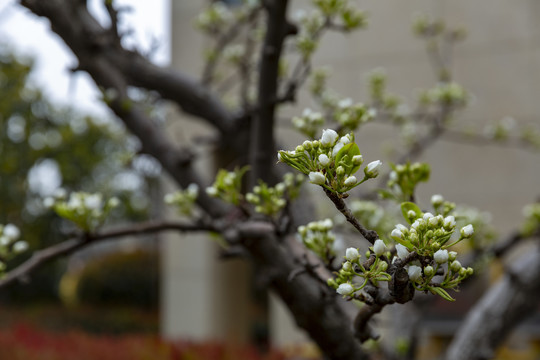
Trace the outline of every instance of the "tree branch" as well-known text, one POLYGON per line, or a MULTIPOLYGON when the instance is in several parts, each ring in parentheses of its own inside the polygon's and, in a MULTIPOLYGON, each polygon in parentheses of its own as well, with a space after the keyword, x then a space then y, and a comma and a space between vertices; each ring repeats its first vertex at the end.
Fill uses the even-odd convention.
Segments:
POLYGON ((6 274, 0 281, 0 288, 7 286, 17 280, 23 279, 27 277, 35 270, 46 263, 62 256, 70 254, 82 248, 102 240, 117 238, 133 235, 138 235, 169 230, 184 231, 209 231, 214 230, 213 226, 204 223, 194 224, 190 224, 175 222, 148 222, 115 229, 109 231, 92 234, 83 234, 79 237, 63 242, 35 252, 28 260, 6 274))
POLYGON ((502 344, 504 340, 516 325, 532 313, 537 307, 540 294, 540 252, 537 248, 536 251, 526 253, 518 259, 500 282, 491 288, 469 312, 463 323, 458 330, 446 353, 446 360, 490 359, 494 357, 496 348, 502 344))

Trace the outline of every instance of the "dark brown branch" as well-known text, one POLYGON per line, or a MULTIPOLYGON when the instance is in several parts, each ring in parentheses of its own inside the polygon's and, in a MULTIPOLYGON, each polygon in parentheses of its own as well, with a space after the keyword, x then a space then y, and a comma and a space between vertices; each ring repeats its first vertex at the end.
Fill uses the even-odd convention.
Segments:
POLYGON ((87 246, 106 239, 111 239, 123 237, 131 235, 138 235, 169 230, 183 231, 210 231, 215 229, 212 226, 203 224, 189 224, 174 222, 148 222, 111 230, 94 234, 84 234, 77 238, 72 239, 44 249, 36 251, 28 260, 6 274, 0 281, 0 288, 19 280, 26 278, 35 270, 44 264, 60 257, 70 254, 87 246))
POLYGON ((495 356, 495 351, 514 328, 518 324, 531 315, 538 306, 540 295, 540 253, 537 248, 536 251, 528 252, 515 261, 510 269, 499 283, 491 288, 469 312, 464 322, 457 331, 455 337, 449 347, 446 356, 446 360, 491 359, 495 356))
POLYGON ((345 216, 346 220, 350 223, 360 232, 362 236, 372 244, 379 238, 377 232, 373 230, 369 230, 364 227, 354 216, 351 211, 347 206, 344 200, 336 194, 330 191, 331 190, 324 189, 327 196, 334 204, 337 210, 341 212, 345 216))
POLYGON ((275 163, 275 141, 274 137, 275 105, 273 101, 277 96, 279 62, 282 51, 284 39, 287 34, 288 24, 286 20, 286 14, 289 0, 269 1, 265 4, 268 25, 261 51, 261 62, 258 83, 258 111, 251 125, 250 159, 251 171, 251 184, 255 184, 260 179, 271 184, 276 180, 272 170, 275 163))

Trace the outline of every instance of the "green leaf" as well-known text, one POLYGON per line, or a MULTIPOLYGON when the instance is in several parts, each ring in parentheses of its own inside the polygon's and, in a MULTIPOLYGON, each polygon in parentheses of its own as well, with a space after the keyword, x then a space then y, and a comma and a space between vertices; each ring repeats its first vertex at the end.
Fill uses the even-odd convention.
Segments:
POLYGON ((429 287, 430 292, 432 292, 432 293, 440 296, 446 300, 451 302, 455 301, 443 288, 439 287, 429 287))
POLYGON ((344 145, 336 155, 336 159, 335 160, 336 164, 344 166, 347 170, 347 175, 351 175, 357 172, 362 165, 353 166, 352 162, 352 158, 357 155, 361 155, 360 149, 356 143, 352 142, 351 143, 344 145), (341 160, 347 156, 346 161, 342 164, 340 164, 341 160))
POLYGON ((423 216, 423 213, 417 205, 411 202, 404 202, 401 204, 401 208, 403 216, 408 223, 411 224, 415 221, 414 220, 410 220, 407 215, 410 210, 411 212, 411 210, 416 213, 416 218, 419 218, 423 216))

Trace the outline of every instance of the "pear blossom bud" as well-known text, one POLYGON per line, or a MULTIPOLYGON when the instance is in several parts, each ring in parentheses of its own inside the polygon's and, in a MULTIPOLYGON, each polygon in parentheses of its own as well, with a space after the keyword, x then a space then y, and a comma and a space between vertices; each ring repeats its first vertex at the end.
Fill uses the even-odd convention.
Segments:
POLYGON ((449 261, 454 262, 452 261, 456 260, 457 256, 457 252, 453 251, 451 251, 447 254, 449 255, 449 261))
POLYGON ((311 151, 312 146, 311 142, 307 140, 301 145, 305 148, 304 149, 309 151, 310 149, 311 151))
POLYGON ((423 220, 428 221, 432 218, 434 217, 434 215, 428 212, 423 215, 423 220))
POLYGON ((467 225, 461 229, 461 233, 462 237, 467 238, 471 237, 473 235, 474 231, 473 225, 469 224, 467 225))
POLYGON ((259 201, 259 197, 252 193, 247 193, 246 196, 246 200, 251 203, 253 204, 257 204, 259 201))
POLYGON ((323 185, 324 184, 326 180, 325 175, 321 172, 310 172, 309 174, 309 178, 311 183, 319 185, 323 185))
POLYGON ((416 218, 417 215, 415 211, 411 210, 410 209, 407 213, 407 217, 408 219, 412 219, 416 218))
POLYGON ((403 260, 409 255, 409 251, 408 250, 405 246, 400 244, 396 244, 396 249, 398 257, 402 260, 403 260))
POLYGON ((321 223, 324 229, 323 231, 332 229, 333 225, 333 221, 329 218, 326 219, 321 222, 321 223))
POLYGON ((335 157, 339 151, 340 151, 342 147, 343 149, 344 143, 340 141, 333 147, 332 153, 332 157, 335 157))
POLYGON ((449 255, 447 250, 439 250, 434 253, 434 260, 439 264, 443 264, 447 262, 449 258, 449 255))
POLYGON ((408 269, 408 275, 410 280, 414 282, 420 278, 422 274, 422 269, 418 266, 414 265, 410 265, 408 269))
POLYGON ((383 163, 379 160, 377 160, 369 163, 364 170, 365 173, 367 177, 372 178, 373 178, 377 177, 379 173, 379 169, 382 164, 383 163))
POLYGON ((433 226, 434 227, 439 225, 440 218, 438 216, 430 218, 428 222, 430 226, 433 226))
POLYGON ((444 199, 442 195, 438 194, 431 196, 431 202, 434 207, 437 207, 441 205, 444 201, 444 199))
POLYGON ((450 268, 453 272, 458 272, 462 269, 462 265, 461 264, 458 260, 455 260, 451 263, 450 268))
POLYGON ((347 248, 346 251, 345 258, 350 261, 354 261, 356 260, 361 256, 356 248, 347 248))
POLYGON ((29 247, 28 243, 25 241, 17 241, 13 246, 13 251, 17 254, 21 253, 26 251, 29 247))
POLYGON ((338 166, 338 168, 336 170, 337 175, 341 176, 344 175, 345 171, 346 170, 342 167, 344 166, 338 166))
POLYGON ((428 265, 424 269, 424 274, 427 276, 431 276, 433 275, 434 271, 433 267, 428 265))
POLYGON ((352 269, 352 264, 348 261, 347 261, 343 263, 342 268, 343 271, 350 272, 352 269))
POLYGON ((352 161, 354 165, 358 166, 362 164, 363 162, 363 156, 361 155, 355 155, 354 157, 353 155, 352 161))
POLYGON ((214 197, 218 195, 218 190, 214 187, 208 187, 206 188, 206 192, 209 196, 213 196, 214 197))
POLYGON ((456 224, 456 222, 455 217, 450 215, 451 216, 448 216, 444 219, 443 226, 445 229, 450 230, 454 228, 456 224))
POLYGON ((401 224, 397 224, 396 227, 396 229, 400 230, 403 234, 404 233, 408 231, 407 227, 401 224))
POLYGON ((353 293, 354 289, 351 284, 347 283, 342 283, 344 284, 340 284, 336 290, 337 293, 341 295, 349 295, 353 293))
POLYGON ((376 239, 374 243, 373 248, 374 253, 378 256, 379 256, 383 255, 386 250, 386 246, 384 242, 380 239, 376 239))
POLYGON ((358 182, 355 176, 350 176, 344 181, 344 185, 348 186, 352 186, 356 184, 358 182))
POLYGON ((110 208, 114 208, 120 205, 120 201, 117 197, 113 197, 109 199, 107 204, 110 208))
POLYGON ((299 226, 297 230, 298 232, 301 236, 305 236, 307 234, 307 230, 306 226, 302 225, 303 226, 299 226))
POLYGON ((331 129, 324 129, 321 137, 320 142, 323 146, 326 146, 333 145, 336 141, 339 135, 338 136, 337 132, 331 129))
POLYGON ((470 267, 469 266, 466 270, 466 275, 469 276, 473 275, 474 271, 474 269, 470 267))
POLYGON ((400 230, 396 228, 397 229, 393 229, 391 233, 391 237, 394 238, 401 239, 403 238, 403 234, 400 230))
POLYGON ((20 235, 20 231, 15 225, 11 224, 6 224, 3 230, 3 235, 6 237, 11 241, 17 240, 18 239, 20 235))
POLYGON ((298 145, 295 149, 295 152, 298 153, 303 153, 305 150, 303 146, 302 145, 298 145))
POLYGON ((323 166, 325 166, 329 164, 330 160, 326 154, 322 154, 318 156, 319 163, 323 166))

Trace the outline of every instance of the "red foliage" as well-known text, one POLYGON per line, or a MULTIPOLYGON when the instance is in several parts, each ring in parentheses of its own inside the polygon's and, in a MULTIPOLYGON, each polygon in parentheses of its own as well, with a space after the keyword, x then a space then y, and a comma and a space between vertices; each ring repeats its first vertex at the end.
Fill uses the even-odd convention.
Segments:
POLYGON ((162 341, 157 336, 147 335, 97 336, 77 331, 59 333, 47 332, 25 324, 17 324, 11 328, 0 331, 0 359, 21 360, 65 360, 69 359, 86 360, 244 360, 286 360, 285 355, 277 351, 272 351, 267 354, 259 354, 253 347, 233 347, 217 343, 169 342, 162 341))

